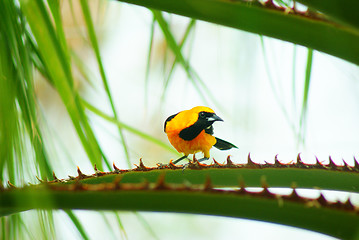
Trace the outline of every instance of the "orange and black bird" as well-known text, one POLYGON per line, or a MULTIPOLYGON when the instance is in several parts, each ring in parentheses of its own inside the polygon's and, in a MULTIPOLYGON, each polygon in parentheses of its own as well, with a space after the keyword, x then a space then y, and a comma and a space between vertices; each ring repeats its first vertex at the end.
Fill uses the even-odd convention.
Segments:
POLYGON ((213 136, 213 128, 212 124, 216 121, 223 121, 220 117, 219 118, 211 108, 201 106, 197 106, 189 110, 182 111, 167 118, 164 124, 164 131, 167 135, 170 142, 178 152, 182 153, 185 155, 172 163, 176 164, 183 159, 187 158, 189 154, 194 154, 198 152, 203 152, 204 156, 203 158, 198 160, 200 162, 209 159, 210 155, 210 150, 213 146, 221 150, 227 150, 233 148, 238 148, 233 144, 213 136))

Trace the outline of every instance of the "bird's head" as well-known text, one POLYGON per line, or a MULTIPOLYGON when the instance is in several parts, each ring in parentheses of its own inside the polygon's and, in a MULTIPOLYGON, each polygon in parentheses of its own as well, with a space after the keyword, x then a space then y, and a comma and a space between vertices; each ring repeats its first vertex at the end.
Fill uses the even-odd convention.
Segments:
POLYGON ((210 126, 216 121, 223 121, 220 117, 215 114, 215 113, 211 108, 199 106, 192 109, 192 111, 196 113, 198 117, 197 120, 198 124, 199 124, 205 127, 205 128, 210 126))
POLYGON ((213 122, 218 121, 223 121, 222 119, 213 112, 210 112, 202 111, 198 113, 198 121, 202 122, 206 122, 210 124, 213 124, 213 122))
MULTIPOLYGON (((164 130, 166 133, 171 132, 178 132, 184 130, 198 135, 198 133, 204 129, 210 129, 212 125, 215 121, 224 121, 220 117, 216 115, 214 111, 210 108, 201 106, 197 106, 189 110, 185 110, 171 116, 166 119, 164 126, 164 130)), ((213 130, 209 130, 207 131, 213 132, 213 130)))

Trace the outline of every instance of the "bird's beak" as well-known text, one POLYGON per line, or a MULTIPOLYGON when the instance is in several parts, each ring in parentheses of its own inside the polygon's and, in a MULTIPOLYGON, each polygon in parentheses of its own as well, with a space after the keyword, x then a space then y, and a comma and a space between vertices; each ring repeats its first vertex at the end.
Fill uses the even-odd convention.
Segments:
POLYGON ((207 121, 212 122, 219 121, 223 121, 223 119, 222 119, 218 116, 215 114, 211 115, 213 116, 208 117, 207 121))

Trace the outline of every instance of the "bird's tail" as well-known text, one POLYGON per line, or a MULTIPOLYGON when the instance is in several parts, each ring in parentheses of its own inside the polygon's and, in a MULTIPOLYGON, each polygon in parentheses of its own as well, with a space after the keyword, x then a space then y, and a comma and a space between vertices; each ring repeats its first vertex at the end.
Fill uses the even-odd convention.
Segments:
POLYGON ((233 148, 239 148, 233 144, 226 141, 218 138, 216 137, 215 136, 216 140, 216 144, 213 146, 221 150, 227 150, 233 148))

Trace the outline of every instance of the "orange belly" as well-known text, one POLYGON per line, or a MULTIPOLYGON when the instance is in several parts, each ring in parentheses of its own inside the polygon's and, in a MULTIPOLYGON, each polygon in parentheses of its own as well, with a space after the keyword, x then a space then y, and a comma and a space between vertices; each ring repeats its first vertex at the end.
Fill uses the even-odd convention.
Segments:
POLYGON ((179 137, 179 133, 177 132, 167 132, 167 135, 170 142, 176 149, 179 153, 184 153, 186 156, 190 154, 194 154, 198 152, 203 152, 205 158, 209 158, 210 156, 209 151, 216 142, 216 140, 214 136, 208 134, 203 130, 197 137, 192 140, 188 141, 184 140, 183 139, 179 137))

